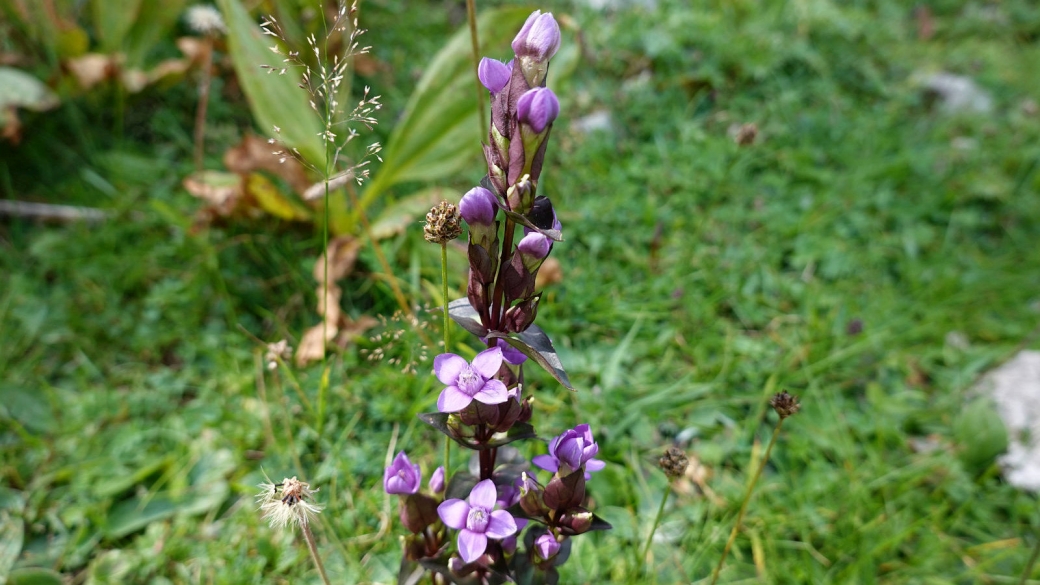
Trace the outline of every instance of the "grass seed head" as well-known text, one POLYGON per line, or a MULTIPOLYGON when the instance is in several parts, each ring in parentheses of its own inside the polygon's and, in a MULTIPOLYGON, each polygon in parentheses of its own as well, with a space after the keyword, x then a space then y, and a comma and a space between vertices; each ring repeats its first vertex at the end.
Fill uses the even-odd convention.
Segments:
POLYGON ((777 413, 782 420, 797 413, 801 407, 797 396, 789 394, 785 390, 774 395, 770 401, 770 405, 777 413))

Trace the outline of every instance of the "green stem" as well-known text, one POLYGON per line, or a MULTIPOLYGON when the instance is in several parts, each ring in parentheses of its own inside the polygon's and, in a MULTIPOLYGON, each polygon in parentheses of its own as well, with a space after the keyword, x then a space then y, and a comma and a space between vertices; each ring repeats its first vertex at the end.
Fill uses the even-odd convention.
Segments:
POLYGON ((474 69, 474 79, 476 83, 478 112, 480 128, 483 136, 488 135, 488 130, 486 126, 487 120, 485 113, 485 102, 487 99, 486 89, 481 85, 478 75, 478 71, 480 58, 479 43, 479 38, 477 28, 475 10, 475 0, 466 0, 467 14, 471 40, 474 69))
POLYGON ((738 516, 730 534, 718 563, 712 575, 711 585, 714 585, 717 581, 721 570, 732 546, 736 538, 746 513, 753 491, 770 457, 771 451, 776 442, 783 424, 784 418, 781 417, 775 428, 764 456, 753 476, 744 496, 738 516))
MULTIPOLYGON (((441 242, 441 268, 443 308, 443 323, 444 353, 450 352, 450 322, 448 310, 449 301, 447 275, 447 242, 441 242)), ((451 440, 446 435, 444 447, 444 468, 445 474, 450 473, 450 450, 451 440)))
POLYGON ((1032 553, 1020 580, 1018 585, 1025 585, 1031 574, 1040 554, 1040 537, 1037 537, 1032 553))
POLYGON ((310 554, 319 572, 323 582, 326 585, 331 585, 330 581, 327 575, 316 545, 313 534, 308 523, 304 522, 301 526, 310 554))
POLYGON ((671 482, 667 483, 661 502, 643 550, 642 559, 645 563, 655 533, 663 516, 666 503, 671 491, 671 482))

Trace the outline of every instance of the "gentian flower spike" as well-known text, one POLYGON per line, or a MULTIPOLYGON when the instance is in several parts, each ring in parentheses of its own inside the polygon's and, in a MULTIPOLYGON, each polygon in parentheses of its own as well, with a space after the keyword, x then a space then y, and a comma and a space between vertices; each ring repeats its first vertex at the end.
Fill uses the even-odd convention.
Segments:
POLYGON ((412 464, 406 454, 402 450, 395 458, 390 466, 385 469, 384 478, 384 490, 390 495, 406 495, 418 493, 421 482, 421 471, 418 464, 412 464))
POLYGON ((528 18, 525 23, 512 42, 512 47, 517 57, 530 59, 537 62, 543 62, 552 58, 559 49, 561 39, 559 26, 551 13, 543 13, 539 10, 535 10, 528 18))
POLYGON ((556 119, 559 113, 559 102, 552 90, 542 87, 536 87, 522 94, 517 103, 517 114, 520 122, 529 126, 535 133, 540 134, 556 119))
POLYGON ((494 59, 483 57, 478 66, 478 78, 483 86, 492 94, 498 93, 508 85, 511 73, 511 66, 494 59))
POLYGON ((567 475, 584 465, 586 479, 591 478, 591 472, 602 470, 605 466, 605 462, 593 458, 598 452, 598 444, 594 441, 588 424, 582 424, 572 429, 566 431, 552 440, 549 445, 549 454, 533 457, 532 462, 541 469, 555 473, 559 472, 563 475, 567 475))
POLYGON ((457 412, 467 407, 474 400, 489 405, 501 404, 509 398, 508 389, 501 381, 493 378, 498 372, 503 362, 502 350, 496 346, 478 354, 470 365, 464 358, 454 354, 442 354, 436 357, 434 363, 435 374, 440 381, 447 385, 438 398, 437 405, 439 411, 445 413, 457 412))
POLYGON ((487 479, 476 484, 467 500, 449 499, 438 506, 438 514, 446 526, 460 531, 457 542, 459 553, 464 562, 470 563, 476 560, 485 552, 489 538, 499 540, 504 539, 516 533, 518 529, 515 519, 505 510, 495 510, 497 492, 493 480, 487 479))

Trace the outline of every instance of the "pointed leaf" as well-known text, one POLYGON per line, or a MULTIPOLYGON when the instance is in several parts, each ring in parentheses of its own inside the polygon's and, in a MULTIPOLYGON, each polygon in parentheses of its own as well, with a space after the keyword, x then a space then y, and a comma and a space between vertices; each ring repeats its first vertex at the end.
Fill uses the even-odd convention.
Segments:
POLYGON ((531 325, 528 329, 519 334, 519 339, 497 332, 492 332, 486 335, 490 339, 500 338, 519 350, 540 365, 559 382, 569 390, 574 390, 553 345, 547 334, 536 325, 531 325))
POLYGON ((448 306, 449 316, 457 323, 469 332, 478 337, 484 337, 489 333, 482 323, 479 315, 466 298, 462 298, 450 302, 448 306))
POLYGON ((269 48, 277 42, 274 37, 265 36, 239 0, 216 0, 228 28, 228 48, 237 76, 248 99, 253 114, 264 135, 270 135, 275 125, 283 129, 278 138, 291 147, 298 149, 306 161, 313 165, 324 167, 325 151, 322 140, 318 135, 322 127, 316 115, 309 105, 308 94, 297 86, 299 82, 298 74, 291 70, 283 76, 261 68, 261 64, 280 65, 282 57, 273 53, 269 48))
POLYGON ((563 241, 561 230, 551 229, 544 229, 537 226, 528 218, 521 214, 502 208, 502 212, 508 217, 512 219, 517 223, 532 230, 542 234, 557 242, 563 241))

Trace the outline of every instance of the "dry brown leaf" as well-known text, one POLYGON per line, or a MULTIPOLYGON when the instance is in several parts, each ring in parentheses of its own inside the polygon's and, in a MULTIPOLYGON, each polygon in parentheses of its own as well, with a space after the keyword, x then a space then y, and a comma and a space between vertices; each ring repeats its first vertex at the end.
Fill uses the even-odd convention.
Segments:
POLYGON ((335 326, 328 326, 324 323, 321 323, 308 329, 304 334, 300 341, 299 346, 295 354, 295 361, 298 366, 302 367, 313 361, 321 360, 324 356, 324 351, 327 346, 327 342, 334 338, 338 330, 335 326))
MULTIPOLYGON (((327 248, 329 260, 329 273, 332 282, 342 279, 352 272, 361 246, 361 241, 349 236, 340 236, 329 241, 327 248)), ((314 278, 319 284, 327 281, 324 277, 325 256, 321 255, 316 261, 313 272, 314 278)))
POLYGON ((536 275, 536 281, 535 288, 539 290, 549 285, 562 282, 563 276, 562 267, 559 261, 555 258, 550 257, 543 262, 536 275))
POLYGON ((367 331, 378 324, 378 320, 368 315, 363 315, 355 321, 344 317, 344 321, 336 339, 336 345, 341 348, 345 348, 350 343, 356 339, 363 336, 367 331))
POLYGON ((0 132, 0 139, 8 141, 16 145, 20 143, 22 137, 21 132, 22 125, 19 118, 15 107, 12 106, 3 108, 0 112, 0 119, 3 123, 0 132))
POLYGON ((65 64, 82 89, 89 89, 104 81, 113 77, 119 69, 119 57, 112 55, 107 55, 96 53, 90 53, 67 60, 65 64))
POLYGON ((224 216, 230 214, 242 196, 242 180, 240 176, 233 174, 214 171, 203 171, 191 175, 184 179, 183 186, 190 194, 225 212, 224 216))
POLYGON ((129 93, 137 93, 144 89, 149 83, 149 75, 144 71, 136 69, 126 69, 119 72, 120 79, 123 86, 129 93))
POLYGON ((202 39, 194 37, 181 37, 175 41, 178 48, 191 62, 200 62, 205 53, 206 49, 206 42, 202 39))
POLYGON ((252 134, 246 134, 238 145, 230 149, 225 153, 223 161, 225 165, 230 171, 241 174, 246 174, 259 170, 263 170, 281 178, 287 182, 293 190, 299 194, 304 193, 311 184, 306 175, 306 171, 299 161, 292 158, 287 158, 284 163, 279 162, 279 157, 273 154, 278 148, 271 144, 264 139, 252 134))

